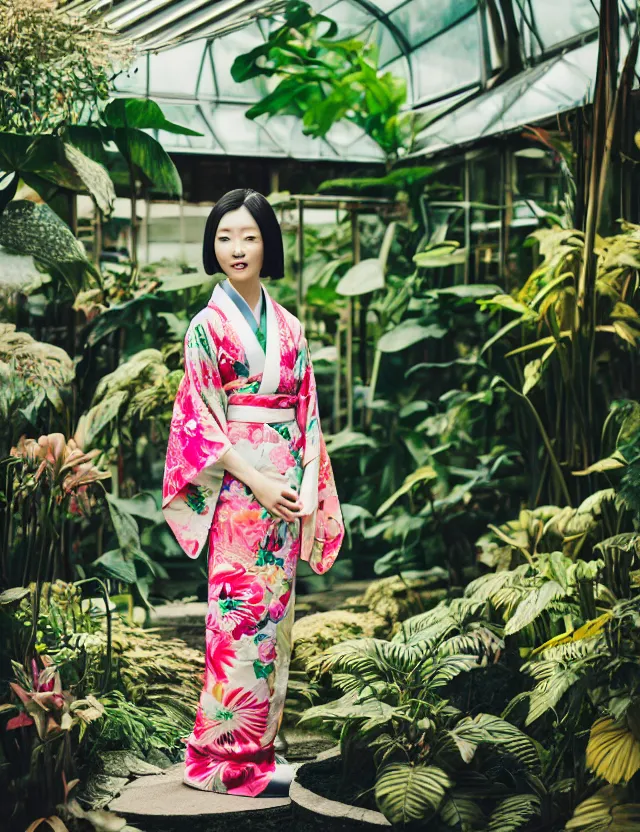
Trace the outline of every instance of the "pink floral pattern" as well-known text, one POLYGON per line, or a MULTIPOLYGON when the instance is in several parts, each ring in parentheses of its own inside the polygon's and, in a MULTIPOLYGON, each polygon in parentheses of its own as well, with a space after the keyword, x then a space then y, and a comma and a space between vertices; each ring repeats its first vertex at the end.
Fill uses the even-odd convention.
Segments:
POLYGON ((329 569, 337 556, 345 533, 334 478, 320 427, 313 370, 299 320, 269 298, 274 316, 267 334, 267 357, 274 337, 280 353, 278 381, 271 390, 257 394, 264 374, 251 373, 243 337, 215 301, 216 292, 210 302, 191 322, 185 340, 185 374, 175 399, 163 484, 163 513, 183 550, 191 558, 207 552, 209 582, 206 627, 205 679, 193 729, 186 741, 184 781, 201 789, 251 796, 261 794, 275 771, 274 740, 280 724, 286 695, 295 599, 295 574, 298 561, 305 558, 319 575, 329 569), (220 460, 231 446, 258 470, 281 474, 300 492, 305 467, 319 458, 317 490, 318 505, 293 524, 274 518, 259 504, 247 486, 225 470, 220 460), (226 421, 228 403, 296 409, 295 421, 272 424, 226 421))

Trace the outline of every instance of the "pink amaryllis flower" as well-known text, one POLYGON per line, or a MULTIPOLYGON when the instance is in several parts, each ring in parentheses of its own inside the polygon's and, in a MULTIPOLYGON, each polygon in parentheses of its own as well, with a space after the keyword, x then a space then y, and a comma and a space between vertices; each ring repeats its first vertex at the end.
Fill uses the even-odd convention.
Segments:
POLYGON ((241 564, 223 564, 214 570, 210 576, 209 602, 206 626, 212 629, 220 628, 231 633, 234 639, 239 639, 242 635, 255 633, 257 624, 265 613, 264 589, 258 577, 246 571, 241 564))
POLYGON ((225 671, 225 665, 229 667, 233 665, 236 654, 233 644, 233 640, 230 634, 221 630, 217 629, 206 629, 206 644, 205 659, 207 671, 213 675, 215 683, 222 682, 227 682, 228 678, 225 671))
POLYGON ((199 717, 194 728, 194 736, 199 746, 207 746, 213 749, 228 746, 241 747, 253 743, 258 744, 266 730, 269 707, 269 698, 261 699, 252 691, 242 688, 233 688, 223 692, 221 699, 206 691, 202 692, 200 699, 199 717))

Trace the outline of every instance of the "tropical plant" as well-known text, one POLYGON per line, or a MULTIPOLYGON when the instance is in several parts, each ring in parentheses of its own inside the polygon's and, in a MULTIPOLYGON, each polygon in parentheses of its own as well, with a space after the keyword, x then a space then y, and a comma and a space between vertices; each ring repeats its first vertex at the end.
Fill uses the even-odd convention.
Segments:
POLYGON ((98 499, 93 484, 110 476, 109 472, 96 467, 92 462, 100 452, 97 448, 85 453, 73 439, 66 440, 61 432, 41 436, 37 441, 23 436, 2 465, 3 496, 2 525, 2 576, 9 586, 24 586, 33 580, 74 577, 72 526, 88 518, 98 499))
POLYGON ((390 162, 396 159, 410 143, 413 119, 411 113, 401 111, 406 99, 406 82, 388 72, 382 74, 378 69, 378 49, 366 39, 337 39, 338 25, 326 15, 314 12, 308 4, 297 0, 289 0, 284 9, 284 23, 272 32, 265 43, 236 58, 230 70, 233 78, 237 83, 260 76, 281 78, 275 89, 246 112, 248 118, 281 112, 296 114, 302 121, 304 133, 317 137, 324 137, 336 121, 344 118, 358 125, 382 148, 390 162))
POLYGON ((10 716, 0 730, 0 743, 4 757, 3 775, 13 796, 12 825, 23 819, 23 827, 33 818, 33 812, 51 812, 55 808, 65 820, 84 816, 79 805, 67 799, 72 788, 82 792, 84 806, 99 794, 109 797, 92 778, 102 776, 102 761, 109 758, 111 766, 120 766, 126 777, 129 767, 149 773, 161 771, 147 761, 161 757, 170 762, 181 749, 180 739, 192 724, 199 696, 204 659, 200 651, 190 649, 180 639, 168 639, 125 622, 105 592, 103 597, 83 597, 83 590, 94 578, 71 583, 59 582, 10 589, 0 594, 0 623, 7 626, 12 655, 27 656, 21 661, 11 659, 11 701, 0 704, 0 714, 10 716), (28 658, 31 639, 25 628, 35 629, 35 652, 28 658), (116 750, 122 756, 111 759, 116 750))
POLYGON ((14 324, 0 324, 0 415, 4 428, 0 437, 0 455, 5 456, 14 442, 28 429, 47 429, 58 426, 69 428, 69 403, 72 382, 75 376, 73 362, 66 352, 58 347, 34 340, 27 332, 17 332, 14 324))
POLYGON ((493 629, 475 622, 484 603, 460 600, 425 614, 407 620, 391 642, 378 639, 353 639, 328 649, 314 663, 317 673, 331 673, 334 686, 344 694, 338 701, 308 709, 301 722, 320 721, 339 729, 345 768, 349 770, 354 755, 371 754, 375 765, 375 795, 378 806, 395 827, 421 828, 427 820, 436 829, 453 827, 498 829, 508 816, 514 830, 540 810, 544 789, 537 780, 541 765, 538 748, 523 732, 499 717, 484 713, 467 716, 447 700, 448 685, 461 674, 473 674, 482 666, 497 663, 505 645, 493 629), (430 616, 431 627, 420 627, 426 616, 430 616))

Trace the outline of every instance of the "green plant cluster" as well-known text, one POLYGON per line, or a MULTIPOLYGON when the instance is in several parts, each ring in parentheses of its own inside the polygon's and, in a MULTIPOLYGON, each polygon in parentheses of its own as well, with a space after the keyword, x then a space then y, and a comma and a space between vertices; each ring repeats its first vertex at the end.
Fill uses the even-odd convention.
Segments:
POLYGON ((328 674, 342 698, 308 709, 301 722, 319 722, 338 731, 345 770, 363 755, 371 759, 376 774, 372 787, 379 808, 396 827, 479 830, 640 829, 639 774, 640 766, 638 637, 640 621, 640 537, 636 530, 607 537, 603 505, 610 503, 609 519, 619 524, 635 508, 628 483, 617 491, 609 489, 576 510, 547 507, 493 531, 484 546, 484 557, 499 562, 501 567, 470 582, 460 598, 445 600, 432 609, 404 621, 392 639, 355 638, 331 647, 311 662, 310 669, 320 678, 328 674))
MULTIPOLYGON (((145 773, 159 772, 156 763, 164 758, 168 763, 181 757, 181 740, 191 729, 200 692, 204 657, 178 639, 164 639, 156 633, 128 623, 110 599, 85 592, 94 579, 72 582, 60 581, 5 590, 0 596, 0 629, 10 650, 3 661, 2 676, 10 679, 11 701, 0 705, 0 714, 9 716, 0 732, 3 808, 14 825, 29 818, 35 806, 43 812, 61 803, 60 812, 82 817, 82 809, 71 789, 82 780, 83 801, 91 806, 89 795, 98 790, 111 751, 126 751, 143 766, 148 765, 145 773), (28 656, 32 639, 35 643, 35 655, 24 663, 11 658, 11 675, 3 663, 11 656, 28 656)), ((120 767, 117 775, 127 777, 130 769, 120 767)), ((108 774, 115 774, 112 764, 108 774)))

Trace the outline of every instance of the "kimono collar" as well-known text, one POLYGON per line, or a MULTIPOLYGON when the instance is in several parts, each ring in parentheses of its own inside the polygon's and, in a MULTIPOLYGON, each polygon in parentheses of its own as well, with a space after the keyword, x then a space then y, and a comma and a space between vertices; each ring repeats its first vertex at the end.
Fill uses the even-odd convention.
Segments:
MULTIPOLYGON (((237 291, 228 278, 220 283, 221 287, 226 293, 236 304, 251 327, 255 330, 256 324, 256 318, 254 313, 245 298, 237 291)), ((261 318, 265 308, 264 290, 261 285, 261 290, 259 303, 260 311, 259 317, 261 318)), ((262 319, 260 323, 262 326, 262 319)))
POLYGON ((250 377, 262 373, 263 376, 258 393, 265 394, 277 392, 280 379, 280 366, 281 360, 279 327, 273 301, 263 283, 261 286, 262 292, 262 303, 261 324, 266 325, 266 346, 262 345, 257 334, 258 326, 254 315, 244 298, 233 288, 228 280, 223 280, 215 286, 210 302, 219 306, 235 330, 243 345, 249 367, 250 377), (228 283, 228 289, 224 286, 228 283))

